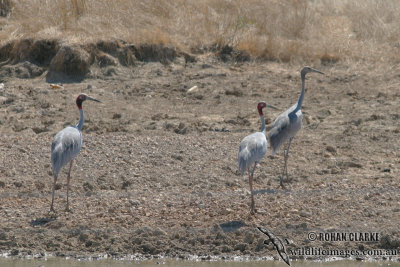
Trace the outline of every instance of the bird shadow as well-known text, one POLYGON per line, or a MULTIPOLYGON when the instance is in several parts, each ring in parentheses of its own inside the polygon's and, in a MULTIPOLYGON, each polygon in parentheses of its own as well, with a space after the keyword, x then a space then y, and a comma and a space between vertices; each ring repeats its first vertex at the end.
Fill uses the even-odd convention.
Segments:
POLYGON ((56 220, 56 217, 54 216, 51 216, 47 217, 37 218, 33 220, 29 223, 32 226, 43 226, 51 222, 56 220))
POLYGON ((231 221, 229 222, 228 222, 220 224, 220 226, 224 233, 234 232, 235 231, 242 227, 246 226, 246 224, 242 221, 231 221))

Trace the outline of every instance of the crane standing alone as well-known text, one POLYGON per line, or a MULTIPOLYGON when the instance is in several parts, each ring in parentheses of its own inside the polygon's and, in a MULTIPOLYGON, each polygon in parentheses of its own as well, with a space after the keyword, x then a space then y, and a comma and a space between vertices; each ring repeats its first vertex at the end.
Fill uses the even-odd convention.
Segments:
POLYGON ((303 115, 301 109, 304 96, 305 92, 305 75, 310 72, 314 72, 324 74, 324 73, 315 69, 309 67, 305 67, 301 70, 302 90, 298 102, 277 117, 274 121, 271 129, 268 133, 269 140, 271 144, 272 154, 273 155, 276 153, 282 144, 289 140, 287 148, 284 154, 284 166, 282 174, 280 178, 280 186, 283 187, 283 177, 285 173, 288 180, 287 167, 287 162, 289 154, 290 145, 294 138, 296 134, 300 129, 302 125, 302 119, 303 115))
POLYGON ((82 107, 82 103, 86 100, 100 102, 100 101, 84 94, 80 94, 76 99, 76 103, 80 112, 80 120, 76 126, 70 126, 65 128, 61 131, 57 133, 52 142, 51 151, 51 156, 52 168, 54 179, 52 193, 52 199, 51 204, 50 211, 55 211, 53 206, 54 200, 54 196, 57 178, 62 167, 68 163, 70 163, 67 179, 67 201, 66 210, 69 211, 69 204, 68 200, 69 194, 69 188, 70 176, 72 165, 73 160, 79 153, 82 146, 82 136, 81 131, 84 121, 84 115, 82 107))
POLYGON ((259 102, 257 107, 261 122, 261 127, 260 131, 247 136, 242 140, 239 147, 238 158, 238 165, 240 173, 243 175, 247 169, 249 173, 249 182, 251 197, 250 211, 253 215, 255 212, 255 207, 253 193, 253 175, 257 164, 265 155, 267 151, 267 146, 266 131, 264 115, 262 109, 265 107, 269 107, 276 108, 263 102, 259 102))

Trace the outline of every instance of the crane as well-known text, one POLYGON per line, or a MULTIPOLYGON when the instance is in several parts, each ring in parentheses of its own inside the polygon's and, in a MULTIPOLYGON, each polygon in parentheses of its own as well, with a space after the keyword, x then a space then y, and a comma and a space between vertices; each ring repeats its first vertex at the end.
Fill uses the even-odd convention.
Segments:
POLYGON ((287 148, 284 154, 284 166, 282 174, 280 178, 280 186, 284 189, 283 181, 283 177, 285 173, 288 180, 287 167, 287 161, 289 156, 289 152, 290 146, 296 134, 300 129, 302 125, 302 119, 303 115, 301 109, 304 96, 305 92, 305 77, 307 73, 314 72, 321 74, 325 74, 320 71, 306 66, 301 70, 302 90, 298 102, 282 113, 276 118, 272 124, 271 129, 268 133, 268 139, 269 139, 272 151, 272 156, 276 153, 282 144, 289 140, 287 148))
POLYGON ((69 196, 69 188, 70 176, 73 160, 79 153, 82 146, 82 136, 81 131, 84 121, 84 113, 82 108, 82 104, 85 100, 89 100, 97 102, 102 102, 85 94, 80 94, 76 100, 76 104, 79 110, 80 114, 80 120, 76 126, 69 126, 65 128, 56 134, 52 142, 51 149, 51 156, 52 168, 54 179, 52 193, 52 199, 51 203, 50 210, 51 211, 55 212, 53 205, 54 201, 54 196, 57 178, 62 167, 68 163, 69 163, 69 169, 67 177, 67 201, 66 210, 69 211, 69 204, 68 200, 69 196))
POLYGON ((242 176, 247 169, 249 173, 249 183, 251 196, 250 213, 253 214, 255 213, 255 207, 253 193, 253 175, 257 164, 265 155, 267 151, 267 146, 266 131, 264 115, 262 109, 266 107, 276 108, 263 102, 259 102, 257 107, 261 122, 261 127, 260 131, 247 136, 242 140, 239 146, 238 159, 238 167, 242 176))

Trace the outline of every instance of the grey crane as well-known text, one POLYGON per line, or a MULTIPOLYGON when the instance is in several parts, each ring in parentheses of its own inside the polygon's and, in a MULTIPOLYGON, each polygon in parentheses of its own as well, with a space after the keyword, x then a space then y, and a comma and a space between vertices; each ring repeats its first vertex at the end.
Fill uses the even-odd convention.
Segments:
POLYGON ((265 122, 264 115, 262 109, 266 107, 276 108, 263 102, 259 102, 257 107, 261 122, 261 127, 260 131, 247 136, 242 140, 239 146, 238 159, 238 167, 242 176, 247 169, 249 173, 249 183, 251 196, 250 213, 253 214, 255 213, 255 207, 253 193, 253 175, 257 164, 265 155, 267 151, 267 143, 265 122))
POLYGON ((76 104, 80 112, 80 120, 76 126, 69 126, 65 128, 56 134, 52 142, 51 149, 51 156, 52 168, 54 179, 52 193, 52 199, 51 203, 50 210, 51 211, 55 212, 53 205, 54 201, 54 196, 57 178, 62 167, 68 163, 69 163, 69 169, 67 177, 67 201, 66 210, 69 211, 69 204, 68 200, 69 196, 69 188, 70 176, 73 160, 79 153, 82 146, 82 136, 81 131, 84 121, 84 113, 82 108, 82 104, 85 100, 89 100, 98 102, 102 102, 85 94, 80 94, 76 100, 76 104))
POLYGON ((303 115, 301 109, 304 96, 305 92, 305 78, 306 74, 310 72, 314 72, 324 74, 324 73, 315 69, 306 66, 301 70, 302 90, 298 102, 282 113, 275 119, 268 134, 269 139, 271 146, 273 156, 276 153, 282 144, 289 140, 287 148, 284 154, 284 166, 282 174, 280 178, 280 186, 284 189, 283 181, 283 177, 285 173, 288 180, 287 167, 287 161, 289 156, 289 152, 290 146, 296 134, 300 129, 302 125, 302 119, 303 115))

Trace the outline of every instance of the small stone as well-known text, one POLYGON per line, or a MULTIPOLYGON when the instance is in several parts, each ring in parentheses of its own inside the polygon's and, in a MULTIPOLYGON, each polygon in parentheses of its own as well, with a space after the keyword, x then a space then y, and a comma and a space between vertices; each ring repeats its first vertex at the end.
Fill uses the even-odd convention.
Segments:
POLYGON ((302 217, 310 217, 308 218, 312 217, 311 213, 302 211, 298 214, 302 217))
POLYGON ((63 89, 63 86, 58 84, 50 84, 50 87, 53 89, 63 89))
POLYGON ((22 186, 22 182, 16 181, 18 182, 14 182, 14 186, 18 187, 18 188, 22 186))
POLYGON ((121 186, 122 189, 127 189, 132 183, 132 181, 130 180, 127 180, 123 181, 123 182, 121 186))
POLYGON ((229 95, 239 97, 243 96, 243 92, 237 89, 238 88, 232 88, 234 89, 229 89, 225 90, 225 95, 229 95))
POLYGON ((245 236, 243 241, 248 244, 252 244, 254 240, 254 235, 251 233, 247 233, 246 236, 245 236))
POLYGON ((35 184, 36 187, 39 191, 44 189, 45 188, 45 184, 44 183, 40 181, 36 181, 35 184))
POLYGON ((234 250, 240 250, 242 252, 248 249, 248 245, 244 243, 241 243, 237 244, 234 248, 234 250))
POLYGON ((117 113, 115 113, 112 118, 113 119, 119 119, 123 116, 121 114, 117 113))
POLYGON ((326 109, 319 111, 319 112, 317 116, 318 119, 322 120, 326 118, 331 115, 331 111, 327 109, 326 109))
POLYGON ((187 93, 194 93, 199 91, 198 85, 197 87, 196 85, 187 90, 187 93))
POLYGON ((233 210, 228 208, 224 208, 226 209, 222 209, 220 214, 222 215, 226 215, 231 213, 233 210))
POLYGON ((85 182, 83 185, 83 189, 86 191, 84 192, 93 191, 94 187, 93 185, 88 182, 85 182))
POLYGON ((181 161, 183 161, 183 157, 180 155, 172 155, 171 157, 174 159, 181 161))
POLYGON ((359 163, 351 162, 347 162, 344 164, 346 167, 355 168, 362 168, 362 165, 359 163))
POLYGON ((129 200, 129 203, 133 206, 139 206, 140 204, 140 202, 136 200, 131 200, 133 199, 129 200))
POLYGON ((331 146, 327 146, 326 149, 327 151, 333 154, 335 154, 336 153, 336 149, 335 148, 331 146))
POLYGON ((0 240, 7 240, 7 236, 6 232, 1 232, 0 235, 0 240))
POLYGON ((7 100, 7 97, 1 96, 0 97, 0 104, 5 104, 7 100))

